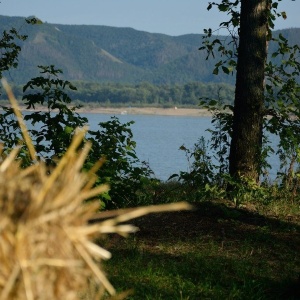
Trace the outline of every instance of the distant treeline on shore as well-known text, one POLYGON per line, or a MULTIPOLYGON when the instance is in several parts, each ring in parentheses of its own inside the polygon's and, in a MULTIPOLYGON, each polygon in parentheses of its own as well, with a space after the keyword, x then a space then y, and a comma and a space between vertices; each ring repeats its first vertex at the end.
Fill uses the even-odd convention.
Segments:
MULTIPOLYGON (((218 100, 222 100, 223 103, 232 103, 234 95, 234 87, 231 85, 223 83, 194 83, 167 85, 156 85, 145 82, 138 84, 103 83, 80 82, 75 82, 74 84, 78 90, 70 90, 66 92, 72 100, 87 103, 97 103, 104 106, 113 106, 123 104, 127 105, 142 106, 150 105, 151 106, 169 106, 173 105, 184 106, 197 106, 200 102, 200 98, 209 98, 218 100)), ((22 86, 13 86, 14 95, 19 99, 21 99, 23 95, 22 86)), ((0 99, 4 100, 6 99, 6 95, 2 94, 0 99)))

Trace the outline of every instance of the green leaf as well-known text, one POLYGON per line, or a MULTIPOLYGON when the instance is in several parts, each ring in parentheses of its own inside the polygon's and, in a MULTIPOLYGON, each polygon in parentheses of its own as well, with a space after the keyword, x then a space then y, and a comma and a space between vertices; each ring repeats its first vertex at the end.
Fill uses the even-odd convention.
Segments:
POLYGON ((213 71, 214 76, 215 75, 218 75, 219 71, 218 67, 216 67, 213 71))
POLYGON ((228 68, 224 66, 222 66, 222 69, 225 74, 229 74, 230 72, 229 68, 228 68))
POLYGON ((64 129, 64 131, 65 133, 70 135, 74 130, 74 128, 69 126, 66 126, 64 129))
POLYGON ((44 139, 44 136, 40 136, 36 139, 36 143, 40 144, 39 143, 44 139))
POLYGON ((70 89, 73 90, 77 90, 77 87, 75 86, 70 83, 69 86, 70 89))
POLYGON ((281 17, 282 15, 283 19, 287 19, 287 15, 286 12, 281 12, 281 17))
POLYGON ((34 17, 33 17, 31 18, 24 19, 26 20, 24 21, 28 24, 34 25, 39 24, 37 25, 42 24, 44 23, 38 18, 34 17))
POLYGON ((106 193, 102 193, 101 196, 103 199, 107 200, 111 200, 111 197, 108 192, 104 192, 106 193))
POLYGON ((209 102, 209 106, 216 106, 218 103, 218 101, 216 100, 212 100, 209 102))
POLYGON ((167 179, 170 180, 174 178, 179 177, 179 175, 177 174, 173 174, 167 179))
POLYGON ((229 6, 226 4, 219 4, 218 7, 218 9, 222 12, 228 11, 229 6))

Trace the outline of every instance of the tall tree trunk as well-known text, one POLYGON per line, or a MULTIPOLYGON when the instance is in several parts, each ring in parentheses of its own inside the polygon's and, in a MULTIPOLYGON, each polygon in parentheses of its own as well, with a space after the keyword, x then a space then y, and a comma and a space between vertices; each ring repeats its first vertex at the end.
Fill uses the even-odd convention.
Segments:
POLYGON ((232 176, 244 177, 257 180, 259 175, 259 161, 262 144, 262 131, 264 100, 264 77, 267 54, 267 42, 268 22, 267 17, 269 0, 241 0, 240 30, 236 82, 235 100, 233 122, 233 132, 230 150, 229 163, 229 171, 232 176))

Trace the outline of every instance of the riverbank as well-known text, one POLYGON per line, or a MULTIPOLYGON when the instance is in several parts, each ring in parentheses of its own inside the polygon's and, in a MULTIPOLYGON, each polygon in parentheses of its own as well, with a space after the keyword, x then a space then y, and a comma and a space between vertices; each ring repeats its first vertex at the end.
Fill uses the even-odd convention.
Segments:
POLYGON ((201 117, 206 116, 211 116, 211 114, 207 109, 179 108, 175 107, 171 108, 166 108, 144 107, 132 107, 108 108, 98 107, 92 108, 88 107, 84 107, 77 111, 79 112, 86 113, 108 114, 113 115, 127 115, 125 114, 132 115, 153 115, 176 116, 197 116, 201 117))
MULTIPOLYGON (((77 110, 78 113, 92 113, 97 114, 120 115, 150 115, 173 116, 184 116, 203 117, 212 115, 207 109, 191 108, 180 108, 174 107, 170 108, 148 107, 105 107, 91 106, 87 105, 77 110)), ((26 109, 25 105, 20 105, 21 111, 48 111, 47 107, 43 106, 36 106, 35 109, 26 109)))

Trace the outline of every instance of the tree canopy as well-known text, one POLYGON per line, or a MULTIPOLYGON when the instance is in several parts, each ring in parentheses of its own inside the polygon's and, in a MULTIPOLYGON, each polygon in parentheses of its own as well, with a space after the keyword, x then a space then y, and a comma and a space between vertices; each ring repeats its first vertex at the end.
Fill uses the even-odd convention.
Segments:
MULTIPOLYGON (((206 29, 203 45, 200 49, 207 51, 208 57, 218 51, 222 58, 215 66, 214 73, 217 74, 221 70, 226 74, 236 74, 235 105, 223 107, 232 109, 233 114, 229 115, 220 112, 214 115, 224 131, 228 133, 231 142, 226 142, 227 151, 224 152, 229 154, 229 169, 231 176, 245 179, 258 181, 260 176, 263 172, 263 168, 267 166, 265 159, 270 151, 275 151, 268 146, 268 137, 270 133, 279 135, 278 153, 283 163, 290 163, 290 170, 294 170, 295 162, 299 162, 299 142, 300 90, 298 81, 300 72, 299 53, 299 45, 290 46, 288 41, 281 33, 277 36, 272 33, 274 26, 274 20, 279 17, 287 18, 285 12, 278 12, 279 1, 257 0, 244 0, 230 1, 224 0, 219 3, 211 2, 208 6, 209 11, 214 5, 219 11, 227 13, 230 21, 224 21, 220 25, 228 30, 230 39, 214 39, 212 29, 206 29), (272 41, 274 48, 270 50, 268 44, 272 41), (269 56, 277 60, 267 60, 269 50, 269 56)), ((216 106, 216 102, 209 102, 208 107, 216 106)), ((223 135, 223 143, 227 135, 223 135)))

